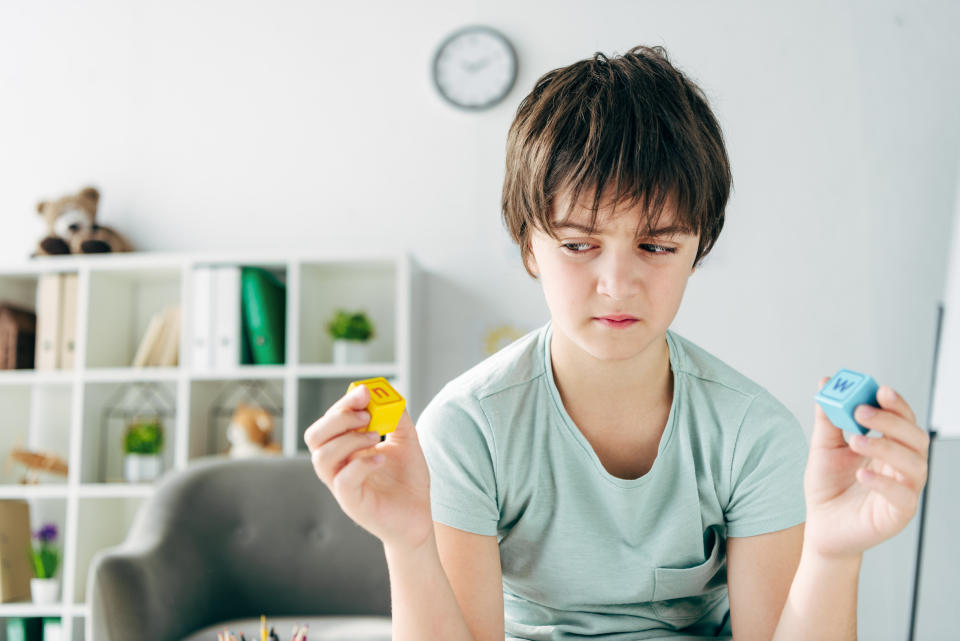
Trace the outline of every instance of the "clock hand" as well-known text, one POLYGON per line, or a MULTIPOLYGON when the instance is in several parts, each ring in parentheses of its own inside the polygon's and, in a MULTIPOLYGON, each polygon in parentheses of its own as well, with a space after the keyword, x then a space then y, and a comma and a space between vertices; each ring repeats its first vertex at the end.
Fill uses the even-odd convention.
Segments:
POLYGON ((474 62, 464 62, 462 66, 465 69, 471 72, 477 71, 487 66, 491 62, 492 58, 491 57, 487 57, 478 60, 474 62))

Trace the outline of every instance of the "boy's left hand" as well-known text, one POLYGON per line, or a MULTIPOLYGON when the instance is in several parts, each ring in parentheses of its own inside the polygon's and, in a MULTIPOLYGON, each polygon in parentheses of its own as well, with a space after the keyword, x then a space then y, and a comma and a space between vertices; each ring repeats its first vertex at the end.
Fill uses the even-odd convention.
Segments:
MULTIPOLYGON (((883 438, 852 437, 849 446, 843 437, 843 432, 832 424, 820 406, 815 403, 815 422, 804 479, 807 518, 804 533, 804 549, 824 557, 839 559, 857 557, 865 550, 899 533, 915 514, 920 493, 926 483, 929 437, 926 431, 917 425, 915 415, 907 402, 888 386, 881 386, 876 394, 879 407, 872 416, 866 416, 864 404, 858 407, 854 416, 860 424, 882 434, 883 438)), ((831 377, 824 377, 819 382, 820 389, 831 377)))

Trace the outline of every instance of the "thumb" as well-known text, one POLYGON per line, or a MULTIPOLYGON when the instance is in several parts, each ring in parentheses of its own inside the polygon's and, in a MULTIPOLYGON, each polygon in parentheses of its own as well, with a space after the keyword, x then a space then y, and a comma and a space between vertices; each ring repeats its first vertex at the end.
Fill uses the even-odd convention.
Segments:
MULTIPOLYGON (((827 416, 818 402, 814 401, 815 408, 814 427, 811 439, 811 448, 816 447, 830 449, 842 447, 846 446, 842 431, 833 424, 827 416)), ((818 391, 830 380, 830 377, 823 377, 819 380, 818 391)))
POLYGON ((342 398, 340 402, 345 405, 346 409, 355 410, 359 410, 366 409, 370 401, 370 393, 366 385, 360 385, 347 392, 342 398))
POLYGON ((388 439, 394 437, 394 436, 405 439, 410 438, 416 439, 417 437, 415 427, 407 409, 404 410, 395 430, 387 435, 388 439))

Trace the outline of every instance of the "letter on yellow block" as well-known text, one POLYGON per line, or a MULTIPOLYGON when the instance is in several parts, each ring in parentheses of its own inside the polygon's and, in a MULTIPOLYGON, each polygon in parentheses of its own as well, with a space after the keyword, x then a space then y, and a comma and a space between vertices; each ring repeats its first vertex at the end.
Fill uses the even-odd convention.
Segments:
POLYGON ((352 382, 347 389, 348 393, 361 384, 366 386, 370 394, 370 399, 367 408, 372 418, 367 431, 376 431, 383 436, 395 430, 405 408, 405 399, 389 384, 385 378, 378 377, 352 382))

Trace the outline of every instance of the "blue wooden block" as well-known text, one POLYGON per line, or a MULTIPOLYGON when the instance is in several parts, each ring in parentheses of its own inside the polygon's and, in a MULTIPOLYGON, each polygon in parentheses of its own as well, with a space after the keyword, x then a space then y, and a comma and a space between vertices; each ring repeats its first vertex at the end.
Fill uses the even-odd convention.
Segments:
POLYGON ((881 408, 876 400, 876 395, 879 388, 878 384, 868 375, 846 369, 841 369, 824 385, 815 397, 816 400, 832 423, 837 427, 845 431, 853 433, 866 434, 870 429, 859 424, 854 418, 854 411, 860 404, 866 404, 881 408))

